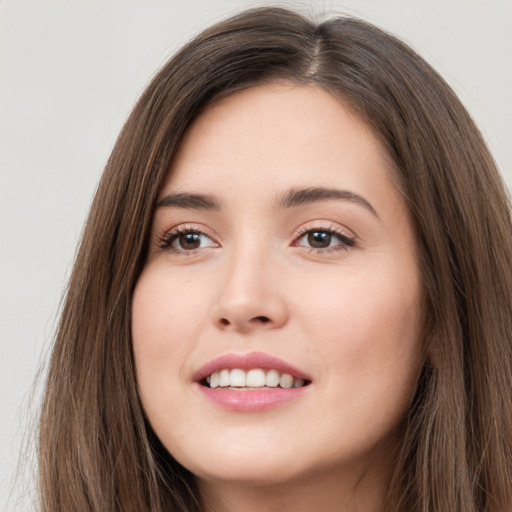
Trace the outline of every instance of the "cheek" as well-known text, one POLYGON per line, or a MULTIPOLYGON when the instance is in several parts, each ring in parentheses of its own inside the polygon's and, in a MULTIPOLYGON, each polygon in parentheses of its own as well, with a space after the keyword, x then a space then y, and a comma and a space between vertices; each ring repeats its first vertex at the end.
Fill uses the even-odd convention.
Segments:
POLYGON ((303 312, 300 316, 303 330, 308 332, 308 338, 316 341, 309 349, 312 357, 320 352, 323 357, 318 361, 323 367, 320 373, 332 382, 342 394, 359 398, 372 395, 378 397, 390 392, 389 398, 396 396, 398 400, 409 400, 421 362, 422 311, 419 282, 416 272, 368 272, 344 275, 342 280, 324 280, 322 288, 302 299, 303 312))
POLYGON ((138 387, 144 408, 149 418, 157 424, 163 414, 166 418, 169 409, 185 406, 183 393, 178 392, 185 372, 185 362, 194 348, 202 323, 202 319, 199 313, 205 306, 200 304, 201 294, 194 293, 191 286, 180 286, 173 277, 161 272, 156 272, 150 267, 141 274, 134 291, 132 302, 132 339, 138 387))
POLYGON ((135 288, 132 301, 132 332, 135 355, 141 358, 153 355, 161 360, 164 353, 178 353, 190 346, 190 339, 193 338, 193 333, 201 328, 202 317, 201 312, 205 308, 203 294, 198 294, 194 286, 179 282, 171 275, 155 272, 148 269, 140 277, 135 288))

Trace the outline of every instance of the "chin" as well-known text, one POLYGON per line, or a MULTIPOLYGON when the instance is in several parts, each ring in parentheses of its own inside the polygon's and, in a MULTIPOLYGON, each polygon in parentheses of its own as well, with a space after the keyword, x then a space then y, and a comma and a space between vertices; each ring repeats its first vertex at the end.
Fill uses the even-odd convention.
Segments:
POLYGON ((297 455, 297 450, 290 454, 271 447, 267 444, 263 449, 259 446, 236 446, 236 448, 215 450, 204 450, 196 457, 191 456, 183 457, 177 454, 176 459, 200 480, 209 481, 224 482, 232 484, 254 486, 270 486, 282 484, 300 479, 301 475, 307 471, 303 464, 302 457, 297 455))
POLYGON ((207 468, 203 471, 197 467, 193 472, 197 478, 199 482, 223 483, 226 485, 230 485, 242 487, 274 487, 300 483, 301 481, 309 478, 309 472, 305 468, 297 467, 291 464, 275 464, 271 461, 249 461, 246 463, 234 462, 225 466, 217 471, 212 471, 212 468, 207 468))

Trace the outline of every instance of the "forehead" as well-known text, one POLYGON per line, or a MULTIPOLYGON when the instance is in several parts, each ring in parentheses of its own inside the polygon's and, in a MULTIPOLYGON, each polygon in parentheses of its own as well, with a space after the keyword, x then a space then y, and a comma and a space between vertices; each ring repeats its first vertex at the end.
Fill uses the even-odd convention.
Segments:
POLYGON ((347 108, 342 99, 316 87, 284 83, 275 83, 244 90, 227 97, 214 104, 198 117, 188 130, 173 162, 163 187, 162 194, 189 190, 222 196, 236 196, 240 190, 252 190, 251 197, 285 191, 291 187, 328 187, 335 186, 376 197, 391 193, 399 196, 389 177, 390 167, 384 147, 366 123, 347 108))

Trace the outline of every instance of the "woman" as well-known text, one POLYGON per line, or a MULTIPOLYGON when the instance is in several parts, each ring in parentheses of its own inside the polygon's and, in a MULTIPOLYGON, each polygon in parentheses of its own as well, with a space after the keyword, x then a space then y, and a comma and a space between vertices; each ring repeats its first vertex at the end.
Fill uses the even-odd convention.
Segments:
POLYGON ((42 510, 106 511, 357 510, 503 512, 512 506, 512 314, 512 246, 510 205, 496 167, 469 115, 441 78, 407 46, 371 25, 352 19, 333 19, 317 25, 286 9, 266 8, 248 11, 210 28, 184 47, 158 74, 141 97, 123 129, 99 185, 74 268, 52 358, 41 421, 39 456, 42 510))

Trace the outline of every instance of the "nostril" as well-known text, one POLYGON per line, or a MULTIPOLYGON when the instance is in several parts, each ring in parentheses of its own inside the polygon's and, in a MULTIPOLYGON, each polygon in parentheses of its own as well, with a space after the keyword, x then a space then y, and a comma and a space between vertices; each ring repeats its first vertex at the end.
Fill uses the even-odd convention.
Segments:
POLYGON ((243 320, 236 318, 229 320, 228 318, 224 317, 219 318, 218 322, 220 326, 227 327, 231 326, 236 327, 241 327, 244 325, 248 326, 250 325, 255 326, 260 325, 267 324, 272 322, 270 318, 266 316, 261 315, 257 316, 243 320))
POLYGON ((268 317, 264 316, 258 316, 253 319, 254 320, 258 321, 262 323, 266 323, 270 322, 270 319, 268 317))

